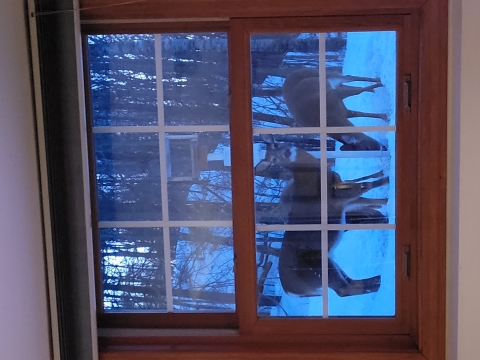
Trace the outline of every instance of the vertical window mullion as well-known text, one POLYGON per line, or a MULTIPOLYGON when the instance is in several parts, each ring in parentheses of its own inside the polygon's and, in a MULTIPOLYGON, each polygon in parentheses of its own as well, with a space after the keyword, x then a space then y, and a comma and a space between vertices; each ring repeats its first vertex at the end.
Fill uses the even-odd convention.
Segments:
MULTIPOLYGON (((319 84, 320 94, 319 98, 320 120, 320 170, 321 208, 321 224, 325 226, 328 222, 328 209, 327 156, 327 136, 326 132, 327 124, 326 101, 326 80, 325 37, 325 33, 319 33, 319 84)), ((322 283, 322 317, 327 319, 328 315, 328 230, 321 230, 321 261, 322 283)))
POLYGON ((253 156, 253 141, 251 115, 252 111, 251 106, 250 34, 244 29, 242 19, 232 19, 229 37, 229 57, 230 117, 232 172, 233 231, 234 237, 236 305, 240 334, 251 334, 257 318, 257 286, 255 236, 254 191, 253 156))
POLYGON ((162 77, 163 79, 162 62, 161 35, 156 33, 155 38, 155 54, 156 76, 157 103, 159 144, 160 168, 161 201, 162 207, 162 219, 165 224, 162 229, 163 231, 164 258, 166 294, 166 307, 167 312, 173 312, 173 300, 172 281, 170 247, 170 227, 167 225, 169 220, 167 174, 167 163, 166 144, 163 93, 163 86, 162 77))

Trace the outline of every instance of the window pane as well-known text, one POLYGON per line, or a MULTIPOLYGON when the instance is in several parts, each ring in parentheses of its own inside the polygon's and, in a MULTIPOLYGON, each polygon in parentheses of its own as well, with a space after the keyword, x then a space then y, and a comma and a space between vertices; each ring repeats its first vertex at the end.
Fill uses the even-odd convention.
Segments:
POLYGON ((103 302, 105 310, 115 311, 122 310, 135 310, 144 311, 149 310, 166 311, 166 293, 162 230, 158 228, 148 228, 144 229, 132 228, 102 228, 100 232, 101 257, 103 292, 103 302))
POLYGON ((88 40, 90 78, 94 126, 146 126, 158 124, 157 91, 163 92, 163 105, 160 113, 166 125, 208 125, 229 123, 228 102, 228 66, 227 59, 228 49, 227 35, 223 33, 209 33, 183 34, 165 34, 160 36, 136 34, 108 35, 89 35, 88 40), (157 79, 159 73, 162 78, 162 89, 157 89, 157 79))
POLYGON ((332 194, 328 199, 329 203, 328 210, 332 209, 334 213, 329 213, 328 218, 329 223, 337 223, 345 222, 351 224, 395 223, 395 156, 394 133, 364 133, 373 138, 378 139, 388 145, 389 150, 380 152, 358 151, 340 151, 330 153, 337 158, 332 158, 331 167, 332 173, 336 175, 332 190, 332 194), (343 213, 338 213, 340 203, 342 205, 341 209, 345 211, 346 220, 342 220, 343 213), (387 141, 387 137, 392 141, 387 141))
POLYGON ((93 126, 144 126, 157 124, 158 120, 157 109, 156 70, 154 35, 130 34, 114 35, 91 35, 87 37, 93 119, 93 126))
POLYGON ((162 35, 162 73, 165 119, 165 125, 200 125, 229 124, 228 93, 228 65, 227 58, 228 50, 227 35, 223 33, 201 33, 197 34, 174 34, 162 35))
POLYGON ((252 98, 252 122, 254 138, 255 193, 257 233, 257 256, 259 296, 258 312, 263 316, 391 316, 395 314, 394 240, 395 218, 395 173, 396 33, 392 31, 274 34, 260 34, 251 36, 252 98), (383 251, 386 246, 391 250, 387 257, 383 251))
POLYGON ((158 134, 152 133, 101 133, 94 134, 95 156, 95 163, 97 186, 98 217, 100 221, 122 221, 161 220, 161 211, 159 145, 158 134))
MULTIPOLYGON (((321 272, 320 264, 315 264, 317 269, 312 269, 311 264, 305 269, 304 259, 308 258, 305 254, 303 248, 307 245, 317 248, 314 252, 320 256, 321 236, 320 232, 295 232, 272 231, 268 232, 257 232, 256 237, 257 248, 258 298, 258 311, 260 316, 322 316, 322 301, 318 297, 321 293, 321 272), (289 238, 296 239, 290 242, 289 238)), ((315 261, 321 261, 319 256, 315 261)))
POLYGON ((338 246, 333 249, 330 256, 331 262, 334 266, 329 269, 329 279, 328 310, 329 316, 395 316, 395 234, 393 230, 349 230, 343 234, 338 246), (343 296, 345 292, 343 287, 336 291, 334 284, 343 284, 346 279, 350 284, 349 289, 353 292, 366 292, 359 296, 343 296))
POLYGON ((168 195, 170 220, 231 220, 232 214, 230 144, 229 133, 213 132, 204 132, 202 133, 170 133, 166 135, 168 184, 168 195))
MULTIPOLYGON (((395 235, 393 230, 349 230, 345 232, 335 231, 328 231, 328 245, 330 249, 327 262, 328 286, 328 316, 395 316, 395 235)), ((257 247, 257 266, 259 297, 258 310, 260 316, 322 316, 322 272, 321 231, 272 231, 270 232, 258 232, 256 237, 257 247)))
POLYGON ((235 310, 234 278, 233 267, 233 241, 231 228, 205 227, 184 227, 180 228, 170 228, 170 234, 171 242, 175 249, 175 258, 173 262, 172 289, 174 309, 179 311, 212 312, 229 312, 235 310))
POLYGON ((396 31, 373 31, 371 32, 346 32, 346 44, 342 70, 343 74, 355 76, 372 77, 374 81, 354 81, 347 85, 365 89, 360 95, 349 96, 343 99, 346 107, 356 115, 362 115, 361 112, 374 114, 370 115, 348 117, 357 126, 365 126, 370 125, 377 126, 396 125, 396 78, 397 74, 396 67, 397 58, 396 49, 396 31))
POLYGON ((94 161, 97 201, 101 276, 104 309, 111 311, 212 312, 231 312, 235 310, 233 271, 231 174, 228 93, 228 45, 226 33, 166 34, 88 35, 94 161), (146 241, 156 245, 149 248, 135 245, 146 241))
POLYGON ((378 126, 395 125, 396 75, 396 33, 392 31, 354 32, 251 35, 252 105, 253 127, 271 127, 286 126, 311 127, 320 125, 319 93, 325 93, 325 112, 330 113, 326 118, 327 126, 378 126))
MULTIPOLYGON (((320 223, 320 204, 318 200, 320 195, 319 191, 320 183, 320 144, 319 135, 311 134, 304 135, 290 134, 278 134, 270 137, 262 136, 254 136, 254 161, 256 165, 255 170, 255 190, 256 222, 260 224, 282 224, 287 222, 299 224, 320 223), (300 149, 305 150, 305 157, 310 163, 300 163, 294 164, 285 157, 292 149, 300 149), (301 204, 317 207, 316 211, 310 208, 308 212, 298 213, 295 218, 288 220, 288 216, 291 211, 292 204, 301 204), (292 198, 293 182, 295 176, 308 179, 309 183, 302 186, 302 194, 297 194, 292 198), (272 149, 269 143, 269 139, 273 139, 276 148, 272 149)), ((326 147, 333 149, 330 141, 326 147)))

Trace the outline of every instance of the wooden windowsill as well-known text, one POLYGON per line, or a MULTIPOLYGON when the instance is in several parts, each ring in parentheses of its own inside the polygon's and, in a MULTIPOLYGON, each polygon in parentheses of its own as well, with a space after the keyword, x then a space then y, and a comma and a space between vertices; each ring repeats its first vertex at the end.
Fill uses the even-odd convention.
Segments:
POLYGON ((282 335, 268 336, 240 336, 237 330, 224 329, 216 330, 192 329, 188 330, 166 329, 99 329, 99 339, 100 359, 104 360, 131 359, 227 359, 256 359, 285 358, 338 360, 343 359, 377 360, 381 359, 390 360, 415 360, 425 359, 420 353, 412 337, 408 335, 338 335, 318 336, 311 335, 297 336, 282 335))

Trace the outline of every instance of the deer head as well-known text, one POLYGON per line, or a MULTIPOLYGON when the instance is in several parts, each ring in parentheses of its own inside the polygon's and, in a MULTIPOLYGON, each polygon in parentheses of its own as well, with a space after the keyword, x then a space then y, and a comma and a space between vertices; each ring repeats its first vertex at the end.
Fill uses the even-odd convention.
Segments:
POLYGON ((293 169, 303 167, 307 168, 310 167, 319 168, 319 160, 305 150, 286 144, 281 144, 275 141, 272 135, 261 136, 266 145, 266 153, 264 157, 255 167, 255 175, 264 175, 272 165, 278 165, 286 168, 290 170, 295 170, 293 169))

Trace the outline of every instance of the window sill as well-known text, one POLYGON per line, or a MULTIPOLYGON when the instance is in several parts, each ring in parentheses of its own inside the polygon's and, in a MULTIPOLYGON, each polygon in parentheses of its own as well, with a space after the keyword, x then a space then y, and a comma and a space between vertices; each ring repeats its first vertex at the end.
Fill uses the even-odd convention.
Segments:
POLYGON ((236 330, 203 330, 199 329, 189 330, 135 329, 99 329, 100 360, 114 360, 131 359, 135 360, 164 359, 273 359, 284 359, 357 360, 418 360, 426 358, 419 351, 413 338, 408 335, 355 335, 303 336, 299 337, 291 336, 252 336, 244 335, 240 336, 236 330))

